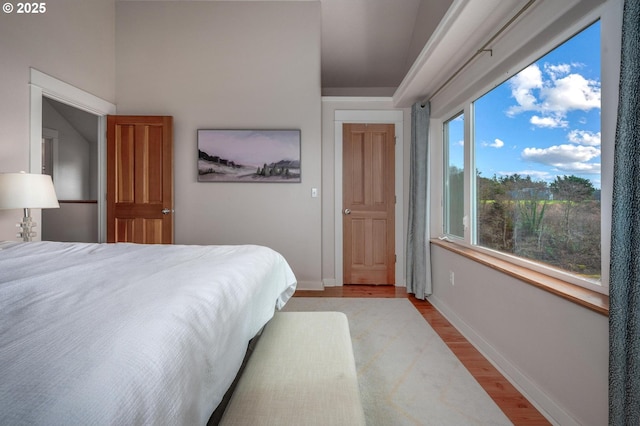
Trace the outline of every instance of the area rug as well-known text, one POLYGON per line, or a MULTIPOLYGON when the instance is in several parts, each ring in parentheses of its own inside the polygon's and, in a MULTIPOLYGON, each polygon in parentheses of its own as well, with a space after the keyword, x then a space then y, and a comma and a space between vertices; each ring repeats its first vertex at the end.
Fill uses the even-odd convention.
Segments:
POLYGON ((285 306, 284 311, 343 311, 348 317, 362 401, 368 426, 431 425, 447 426, 470 425, 508 425, 512 424, 409 301, 405 299, 379 298, 312 298, 295 297, 285 306))

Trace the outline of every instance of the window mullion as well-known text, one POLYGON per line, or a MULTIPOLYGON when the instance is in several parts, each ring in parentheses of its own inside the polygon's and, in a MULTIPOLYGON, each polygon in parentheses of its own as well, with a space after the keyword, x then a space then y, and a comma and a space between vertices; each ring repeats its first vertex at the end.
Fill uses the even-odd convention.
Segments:
POLYGON ((464 156, 464 162, 467 166, 464 172, 464 237, 465 242, 469 244, 476 244, 476 223, 475 180, 475 156, 474 154, 475 148, 473 137, 473 127, 474 123, 473 112, 471 102, 465 105, 464 113, 466 118, 464 126, 464 139, 465 143, 464 156))

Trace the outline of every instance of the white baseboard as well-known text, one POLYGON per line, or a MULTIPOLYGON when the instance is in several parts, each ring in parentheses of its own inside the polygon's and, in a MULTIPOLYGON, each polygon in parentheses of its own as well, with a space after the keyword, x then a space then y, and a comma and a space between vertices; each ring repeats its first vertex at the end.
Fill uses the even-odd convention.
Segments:
POLYGON ((322 282, 324 287, 335 287, 337 286, 337 282, 336 279, 323 279, 322 282))
POLYGON ((315 290, 322 291, 324 288, 323 283, 320 281, 298 281, 296 289, 299 290, 315 290))
POLYGON ((488 342, 484 339, 470 326, 459 317, 444 303, 435 296, 429 296, 428 300, 485 358, 526 398, 554 425, 575 426, 581 425, 563 408, 550 398, 532 381, 488 342))

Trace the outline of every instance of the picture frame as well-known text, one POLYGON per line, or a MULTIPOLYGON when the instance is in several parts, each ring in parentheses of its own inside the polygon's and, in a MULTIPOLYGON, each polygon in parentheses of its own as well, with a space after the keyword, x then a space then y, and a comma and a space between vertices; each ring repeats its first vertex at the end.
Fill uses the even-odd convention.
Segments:
POLYGON ((225 129, 198 129, 197 134, 198 156, 198 182, 244 182, 267 183, 301 183, 301 131, 297 129, 255 130, 225 129))

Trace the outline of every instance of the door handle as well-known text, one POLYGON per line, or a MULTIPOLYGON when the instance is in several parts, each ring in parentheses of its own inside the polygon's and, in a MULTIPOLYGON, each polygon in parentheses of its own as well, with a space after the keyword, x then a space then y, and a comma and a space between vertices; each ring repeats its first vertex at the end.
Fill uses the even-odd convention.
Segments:
POLYGON ((163 209, 162 209, 161 213, 164 215, 166 215, 173 212, 173 210, 165 208, 163 209))
POLYGON ((344 210, 344 214, 347 215, 351 214, 351 210, 347 208, 345 209, 344 210))

